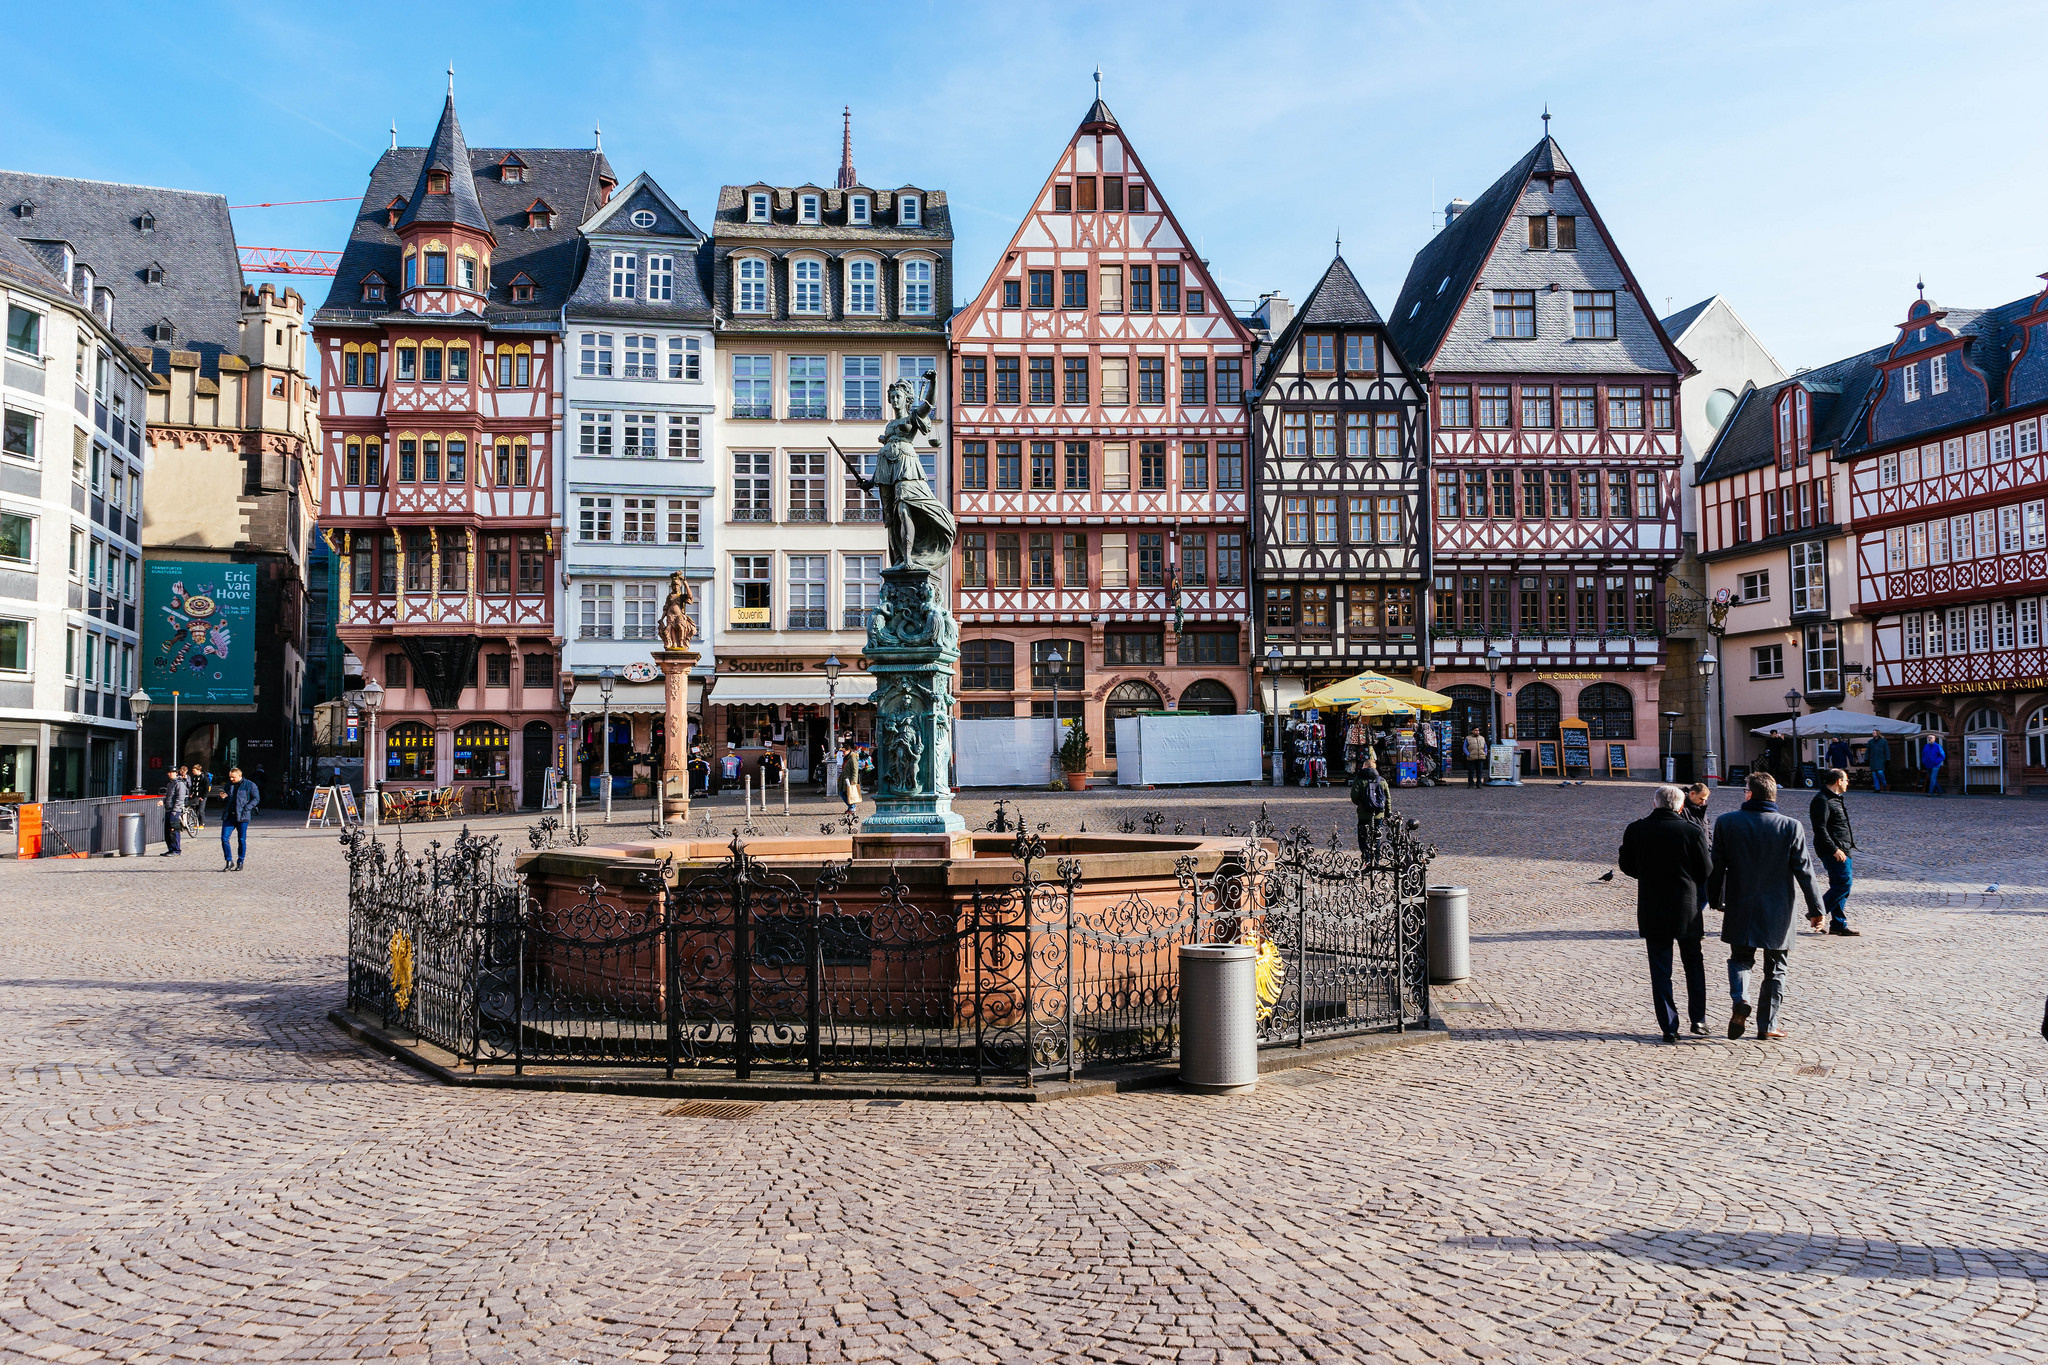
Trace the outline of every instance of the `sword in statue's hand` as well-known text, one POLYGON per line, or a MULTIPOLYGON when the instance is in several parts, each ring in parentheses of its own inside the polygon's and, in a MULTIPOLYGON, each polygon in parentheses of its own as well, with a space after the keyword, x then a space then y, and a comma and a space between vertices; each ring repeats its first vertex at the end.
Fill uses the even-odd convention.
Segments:
POLYGON ((857 484, 865 490, 872 492, 876 486, 873 480, 863 475, 855 459, 836 444, 834 440, 828 437, 828 444, 841 459, 857 484))

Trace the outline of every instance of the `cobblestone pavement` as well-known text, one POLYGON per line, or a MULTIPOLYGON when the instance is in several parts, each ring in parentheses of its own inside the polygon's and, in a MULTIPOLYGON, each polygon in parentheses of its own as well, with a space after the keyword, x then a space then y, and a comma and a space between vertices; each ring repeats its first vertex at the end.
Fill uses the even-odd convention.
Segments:
MULTIPOLYGON (((1785 1042, 1656 1042, 1627 879, 1598 880, 1648 787, 1535 785, 1515 791, 1429 790, 1401 796, 1443 850, 1435 878, 1472 887, 1475 979, 1442 995, 1452 1041, 1340 1061, 1239 1098, 1151 1092, 1049 1105, 788 1103, 736 1120, 663 1117, 663 1100, 446 1089, 352 1045, 325 1021, 342 982, 343 921, 333 834, 261 826, 246 874, 220 874, 205 836, 185 859, 0 864, 7 916, 0 956, 0 1358, 79 1362, 331 1360, 522 1361, 2039 1361, 2047 1356, 2048 1046, 2037 1033, 2048 953, 2048 802, 1851 797, 1862 855, 1854 940, 1803 937, 1793 955, 1785 1042)), ((1099 829, 1154 805, 1191 825, 1245 823, 1265 798, 1280 823, 1349 827, 1342 791, 1023 794, 1026 817, 1099 829)), ((1725 982, 1710 946, 1711 1019, 1725 1021, 1725 982)), ((807 832, 831 812, 812 804, 788 821, 807 832)))

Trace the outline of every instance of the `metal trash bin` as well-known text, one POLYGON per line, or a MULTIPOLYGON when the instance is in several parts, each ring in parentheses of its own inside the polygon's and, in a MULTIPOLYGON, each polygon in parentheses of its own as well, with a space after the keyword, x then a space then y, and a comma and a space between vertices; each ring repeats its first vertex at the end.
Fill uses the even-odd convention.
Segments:
POLYGON ((118 818, 118 855, 124 857, 142 857, 145 851, 144 815, 141 811, 121 813, 118 818))
POLYGON ((1468 889, 1461 886, 1429 886, 1427 890, 1427 960, 1431 984, 1449 984, 1467 979, 1470 975, 1469 956, 1469 912, 1468 889))
POLYGON ((1257 949, 1243 944, 1186 945, 1179 949, 1181 1083, 1193 1089, 1217 1094, 1254 1088, 1258 1078, 1257 1019, 1257 949))

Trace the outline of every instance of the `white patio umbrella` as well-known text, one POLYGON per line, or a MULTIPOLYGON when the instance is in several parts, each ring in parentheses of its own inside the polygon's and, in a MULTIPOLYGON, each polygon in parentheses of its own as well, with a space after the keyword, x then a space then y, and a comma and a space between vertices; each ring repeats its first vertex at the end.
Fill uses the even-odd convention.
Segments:
MULTIPOLYGON (((1798 717, 1796 721, 1796 734, 1801 741, 1822 737, 1868 737, 1874 734, 1893 736, 1919 735, 1923 727, 1909 722, 1834 708, 1798 717)), ((1789 719, 1753 729, 1751 733, 1777 738, 1791 738, 1795 730, 1795 721, 1789 719)))

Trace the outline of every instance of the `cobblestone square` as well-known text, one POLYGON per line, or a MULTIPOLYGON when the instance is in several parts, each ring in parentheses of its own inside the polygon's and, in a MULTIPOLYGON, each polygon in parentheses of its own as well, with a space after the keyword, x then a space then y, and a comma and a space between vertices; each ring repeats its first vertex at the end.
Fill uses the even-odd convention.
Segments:
MULTIPOLYGON (((1623 824, 1649 808, 1646 784, 1398 793, 1442 851, 1431 879, 1472 888, 1474 979, 1437 995, 1449 1042, 1355 1057, 1236 1098, 1153 1091, 1048 1105, 791 1101, 730 1120, 664 1116, 662 1099, 447 1089, 352 1043, 326 1019, 342 998, 346 915, 335 835, 281 816, 258 827, 245 874, 221 874, 210 827, 181 859, 50 861, 5 866, 7 932, 0 939, 0 1358, 57 1361, 984 1361, 2023 1362, 2047 1358, 2048 1048, 2038 1031, 2048 954, 2048 802, 1850 796, 1859 841, 1854 940, 1803 936, 1792 957, 1784 1042, 1727 1041, 1724 957, 1709 942, 1710 1038, 1659 1042, 1627 878, 1604 881, 1623 824)), ((1265 800, 1276 823, 1349 831, 1345 792, 1235 789, 1011 795, 1028 821, 1104 829, 1155 806, 1192 827, 1247 823, 1265 800)), ((833 809, 801 800, 786 828, 813 833, 833 809)), ((525 820, 479 822, 522 847, 525 820)), ((736 798, 709 810, 719 831, 739 819, 736 798)), ((992 809, 980 796, 961 807, 976 826, 992 809)), ((408 827, 408 844, 454 830, 408 827)))

